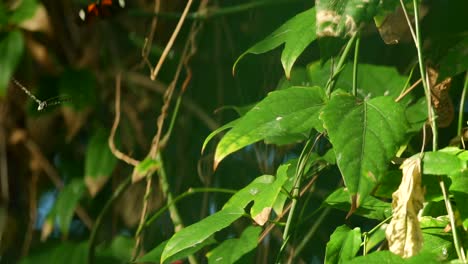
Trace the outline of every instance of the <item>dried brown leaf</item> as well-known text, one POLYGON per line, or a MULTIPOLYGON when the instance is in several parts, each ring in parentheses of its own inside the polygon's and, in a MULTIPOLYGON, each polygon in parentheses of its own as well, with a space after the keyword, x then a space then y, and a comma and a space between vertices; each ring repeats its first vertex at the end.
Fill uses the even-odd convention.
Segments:
POLYGON ((405 258, 408 258, 415 255, 421 250, 423 242, 422 232, 419 224, 418 213, 423 206, 424 196, 424 191, 421 185, 421 159, 418 157, 411 157, 404 161, 400 168, 403 170, 403 178, 398 190, 393 193, 393 200, 392 204, 393 210, 393 217, 387 228, 386 233, 390 251, 405 258))

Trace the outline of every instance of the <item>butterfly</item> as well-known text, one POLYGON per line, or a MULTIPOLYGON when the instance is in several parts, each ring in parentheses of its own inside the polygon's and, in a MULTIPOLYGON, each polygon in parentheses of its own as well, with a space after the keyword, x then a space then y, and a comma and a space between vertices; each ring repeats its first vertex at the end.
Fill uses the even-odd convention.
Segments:
POLYGON ((119 10, 125 8, 125 0, 101 0, 93 3, 88 4, 85 8, 80 9, 78 13, 79 19, 81 23, 88 23, 96 19, 109 17, 119 10))

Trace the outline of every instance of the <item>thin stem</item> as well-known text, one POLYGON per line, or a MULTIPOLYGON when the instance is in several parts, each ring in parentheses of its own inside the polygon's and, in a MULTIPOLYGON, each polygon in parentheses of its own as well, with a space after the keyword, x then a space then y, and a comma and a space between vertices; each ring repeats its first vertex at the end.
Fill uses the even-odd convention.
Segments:
POLYGON ((217 188, 190 188, 190 189, 173 199, 170 203, 168 202, 165 206, 161 208, 152 216, 146 221, 145 226, 149 226, 151 224, 165 212, 170 206, 174 205, 179 201, 192 195, 199 193, 218 193, 235 194, 236 190, 225 189, 217 188))
POLYGON ((150 76, 151 80, 155 80, 165 60, 177 37, 184 22, 189 9, 193 1, 194 0, 188 0, 188 1, 180 19, 173 32, 157 64, 155 68, 152 72, 150 76))
POLYGON ((336 79, 340 73, 344 65, 346 59, 351 49, 351 47, 356 39, 358 34, 354 34, 349 40, 342 54, 338 63, 334 69, 333 75, 332 76, 328 81, 326 86, 327 88, 327 95, 330 96, 332 90, 336 82, 336 79))
POLYGON ((444 181, 439 176, 439 182, 442 192, 444 198, 445 204, 449 218, 454 242, 454 246, 457 253, 459 259, 462 263, 466 263, 466 257, 464 253, 464 251, 460 243, 458 235, 458 232, 456 232, 457 227, 456 224, 453 210, 448 196, 446 191, 446 187, 444 181))
POLYGON ((462 93, 460 100, 459 112, 458 123, 458 131, 457 129, 458 134, 461 138, 463 137, 462 132, 463 127, 464 107, 465 100, 468 87, 468 72, 466 72, 465 76, 465 80, 462 93))
POLYGON ((400 3, 404 14, 407 21, 408 26, 410 30, 412 37, 415 43, 417 42, 417 40, 416 35, 412 26, 411 21, 408 14, 405 6, 403 0, 400 0, 400 3))
POLYGON ((355 97, 357 94, 357 90, 358 72, 358 62, 359 54, 360 40, 360 36, 358 36, 356 40, 354 55, 353 70, 353 80, 352 93, 355 97))

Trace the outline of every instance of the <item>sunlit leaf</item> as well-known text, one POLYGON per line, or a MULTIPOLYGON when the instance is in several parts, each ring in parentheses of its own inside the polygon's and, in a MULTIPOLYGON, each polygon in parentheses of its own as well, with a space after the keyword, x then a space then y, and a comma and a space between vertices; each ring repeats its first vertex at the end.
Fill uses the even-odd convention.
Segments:
POLYGON ((435 152, 425 152, 423 160, 423 174, 444 175, 448 175, 462 172, 463 170, 467 168, 467 163, 459 158, 455 155, 447 153, 443 151, 439 151, 435 152))
POLYGON ((352 198, 353 209, 357 208, 386 172, 388 164, 396 153, 405 136, 408 127, 402 107, 389 97, 379 97, 359 103, 353 96, 344 94, 333 96, 321 115, 328 133, 337 157, 337 163, 352 198))
POLYGON ((223 206, 223 210, 230 207, 243 208, 248 204, 255 199, 264 191, 271 187, 271 186, 275 181, 275 177, 270 175, 265 175, 258 177, 252 181, 249 185, 240 190, 230 198, 228 202, 223 206))
POLYGON ((336 228, 332 235, 331 234, 330 240, 327 244, 325 256, 325 263, 328 264, 340 263, 344 261, 352 259, 356 254, 360 248, 361 240, 361 233, 360 228, 355 228, 352 230, 348 227, 345 224, 336 228))
POLYGON ((106 182, 108 178, 114 169, 115 165, 117 164, 117 160, 110 150, 108 144, 108 133, 106 133, 104 129, 97 129, 95 133, 89 141, 86 153, 85 166, 85 182, 87 187, 89 191, 92 196, 96 195, 97 193, 102 187, 106 182))
POLYGON ((257 243, 258 237, 262 229, 260 227, 248 226, 243 232, 240 238, 236 239, 230 239, 226 240, 214 249, 207 253, 208 263, 234 263, 238 260, 244 255, 251 251, 257 247, 257 243))
POLYGON ((297 15, 288 21, 263 40, 257 43, 242 54, 235 62, 233 68, 234 73, 237 64, 245 55, 250 53, 255 54, 260 54, 271 50, 279 46, 284 43, 285 45, 282 53, 281 60, 286 76, 289 80, 291 70, 293 65, 299 56, 311 42, 316 39, 315 28, 315 7, 308 10, 297 15))
POLYGON ((258 195, 254 199, 255 202, 250 211, 251 215, 254 220, 258 225, 262 226, 269 220, 270 213, 277 198, 285 182, 288 178, 286 173, 290 164, 286 164, 288 165, 283 165, 278 168, 277 176, 275 180, 269 187, 264 190, 258 195))
POLYGON ((326 101, 326 97, 322 88, 318 87, 290 87, 292 88, 269 93, 267 97, 250 110, 246 115, 241 118, 229 132, 222 138, 217 147, 215 155, 215 166, 228 155, 248 145, 269 137, 281 136, 293 133, 308 133, 309 129, 321 127, 321 123, 318 119, 318 115, 320 110, 326 101))
POLYGON ((0 97, 4 96, 6 92, 6 89, 14 71, 18 64, 20 60, 24 50, 24 42, 23 37, 21 32, 17 30, 14 30, 0 37, 0 97))

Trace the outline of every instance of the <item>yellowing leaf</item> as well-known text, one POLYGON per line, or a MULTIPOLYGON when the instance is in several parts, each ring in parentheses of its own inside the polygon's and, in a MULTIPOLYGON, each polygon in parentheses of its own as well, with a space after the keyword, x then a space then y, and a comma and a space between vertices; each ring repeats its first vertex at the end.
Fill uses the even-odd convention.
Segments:
POLYGON ((419 222, 418 215, 419 210, 423 208, 424 195, 424 191, 421 185, 421 157, 414 156, 405 160, 400 168, 403 170, 403 178, 398 190, 393 193, 393 200, 392 204, 393 210, 393 217, 387 228, 386 233, 390 251, 405 258, 408 258, 415 255, 421 250, 423 241, 422 233, 419 222))

